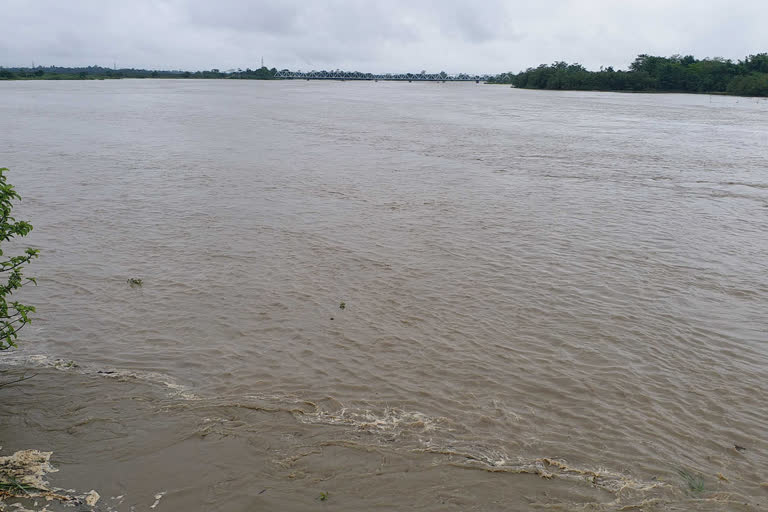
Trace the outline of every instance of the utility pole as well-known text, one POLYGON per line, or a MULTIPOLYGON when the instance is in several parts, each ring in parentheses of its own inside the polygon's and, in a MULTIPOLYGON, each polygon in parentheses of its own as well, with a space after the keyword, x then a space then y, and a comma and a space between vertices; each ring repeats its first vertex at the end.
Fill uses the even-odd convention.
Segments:
POLYGON ((264 60, 262 55, 261 60, 261 68, 264 68, 264 60))

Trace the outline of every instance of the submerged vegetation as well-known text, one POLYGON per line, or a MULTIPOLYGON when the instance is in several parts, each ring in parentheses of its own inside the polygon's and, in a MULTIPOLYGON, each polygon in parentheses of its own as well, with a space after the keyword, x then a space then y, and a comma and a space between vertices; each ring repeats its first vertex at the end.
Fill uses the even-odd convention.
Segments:
POLYGON ((131 288, 135 288, 144 286, 143 285, 143 279, 139 278, 128 278, 127 282, 131 288))
MULTIPOLYGON (((0 308, 0 350, 6 350, 17 346, 15 341, 18 337, 18 332, 27 324, 31 322, 29 314, 35 312, 35 308, 10 299, 11 295, 27 283, 37 284, 34 278, 24 278, 23 271, 25 266, 34 258, 38 258, 39 250, 28 247, 23 254, 12 256, 6 256, 3 249, 0 249, 0 308)), ((0 245, 12 240, 16 237, 25 237, 32 229, 32 225, 25 221, 17 221, 11 214, 13 202, 22 198, 7 181, 6 173, 8 168, 0 168, 0 245)))
POLYGON ((705 491, 705 486, 703 478, 699 475, 697 475, 684 469, 679 469, 678 473, 684 481, 688 490, 695 493, 699 493, 705 491))
POLYGON ((98 66, 78 67, 39 66, 35 67, 0 67, 0 80, 74 80, 136 78, 208 79, 274 79, 278 69, 264 67, 253 69, 220 71, 219 69, 213 69, 208 71, 154 70, 127 68, 115 69, 98 66))
POLYGON ((578 63, 556 62, 550 65, 543 64, 516 74, 511 72, 498 75, 488 82, 494 83, 509 84, 519 88, 558 90, 592 90, 615 91, 715 93, 748 96, 768 96, 768 53, 760 53, 735 62, 729 59, 717 58, 697 59, 690 55, 685 56, 675 55, 668 57, 653 56, 645 54, 639 55, 629 66, 629 70, 615 70, 610 67, 591 72, 578 63))

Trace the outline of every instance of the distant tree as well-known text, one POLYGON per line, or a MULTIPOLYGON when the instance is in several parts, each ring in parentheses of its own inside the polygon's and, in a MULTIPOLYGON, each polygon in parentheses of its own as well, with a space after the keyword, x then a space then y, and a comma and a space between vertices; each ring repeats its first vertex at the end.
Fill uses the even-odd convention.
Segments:
POLYGON ((749 72, 753 72, 768 73, 768 53, 760 53, 762 54, 752 55, 748 56, 741 64, 744 69, 749 72))
POLYGON ((768 53, 752 55, 737 63, 721 58, 710 58, 698 60, 691 55, 664 57, 641 54, 630 64, 628 71, 616 71, 612 67, 602 68, 596 72, 589 71, 579 64, 570 64, 561 61, 528 69, 519 73, 504 73, 490 79, 490 83, 507 83, 519 88, 540 89, 574 90, 652 91, 657 90, 683 92, 725 92, 736 95, 759 96, 768 95, 768 53))
MULTIPOLYGON (((24 279, 23 272, 24 267, 33 259, 38 257, 39 250, 27 248, 22 255, 8 256, 0 249, 0 273, 3 277, 0 281, 0 350, 6 350, 17 346, 15 341, 18 337, 18 332, 27 324, 31 322, 29 314, 35 312, 35 307, 10 300, 13 293, 29 282, 36 284, 36 279, 30 278, 24 279)), ((6 176, 7 168, 0 168, 0 245, 17 237, 25 237, 32 229, 32 225, 25 221, 17 221, 11 214, 13 201, 22 199, 12 185, 7 182, 6 176)))
POLYGON ((645 72, 652 76, 656 76, 656 75, 660 66, 670 61, 666 57, 651 56, 646 54, 642 54, 637 56, 634 62, 630 64, 629 69, 635 72, 645 72))
POLYGON ((768 96, 768 74, 756 74, 744 76, 739 76, 730 81, 727 87, 727 92, 731 94, 745 96, 768 96))

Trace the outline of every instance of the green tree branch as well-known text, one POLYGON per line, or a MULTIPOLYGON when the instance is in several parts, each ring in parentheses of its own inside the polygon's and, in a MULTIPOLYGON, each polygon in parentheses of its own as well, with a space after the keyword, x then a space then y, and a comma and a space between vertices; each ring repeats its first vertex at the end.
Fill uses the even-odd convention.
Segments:
MULTIPOLYGON (((31 283, 36 284, 35 278, 24 278, 23 271, 25 266, 39 256, 39 249, 27 248, 23 254, 9 257, 4 255, 4 251, 0 248, 0 269, 0 274, 6 275, 5 282, 0 281, 0 351, 15 347, 19 331, 32 321, 29 314, 35 312, 34 306, 26 305, 19 302, 9 300, 12 294, 26 284, 31 283)), ((6 242, 18 237, 25 237, 32 229, 32 225, 25 221, 17 221, 11 214, 14 201, 22 199, 7 179, 8 168, 0 168, 0 242, 6 242)))

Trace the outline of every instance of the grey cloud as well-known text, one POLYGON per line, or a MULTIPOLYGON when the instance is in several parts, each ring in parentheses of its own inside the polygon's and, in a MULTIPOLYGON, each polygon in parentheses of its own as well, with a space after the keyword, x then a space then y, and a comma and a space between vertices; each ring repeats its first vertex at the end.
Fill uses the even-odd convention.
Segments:
POLYGON ((213 2, 206 0, 191 0, 179 4, 191 24, 196 25, 252 32, 293 35, 300 29, 299 18, 301 11, 300 2, 251 2, 232 0, 213 2))
POLYGON ((593 68, 605 65, 624 67, 639 53, 686 53, 733 58, 768 50, 768 36, 761 23, 768 16, 768 1, 744 0, 730 6, 716 0, 542 0, 535 2, 519 0, 318 0, 133 0, 129 2, 104 0, 0 0, 4 33, 0 43, 0 66, 26 65, 33 61, 46 65, 112 64, 115 59, 119 66, 196 69, 256 67, 262 54, 269 66, 310 69, 348 68, 364 71, 436 71, 497 72, 520 69, 555 60, 576 61, 593 68))
POLYGON ((508 8, 509 2, 497 1, 483 3, 482 8, 477 8, 475 4, 458 1, 447 1, 442 4, 442 8, 438 11, 441 31, 446 38, 459 38, 472 43, 482 43, 495 40, 503 40, 508 39, 515 40, 521 38, 512 21, 514 15, 508 8))

